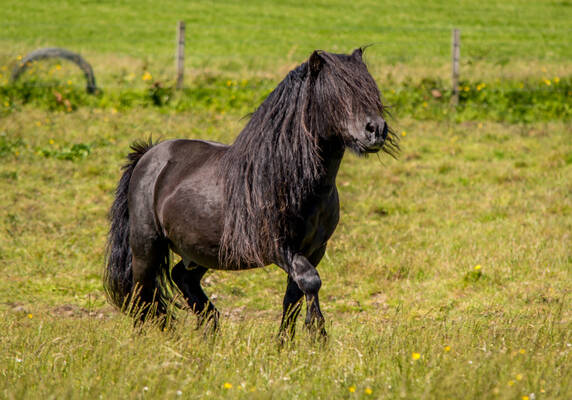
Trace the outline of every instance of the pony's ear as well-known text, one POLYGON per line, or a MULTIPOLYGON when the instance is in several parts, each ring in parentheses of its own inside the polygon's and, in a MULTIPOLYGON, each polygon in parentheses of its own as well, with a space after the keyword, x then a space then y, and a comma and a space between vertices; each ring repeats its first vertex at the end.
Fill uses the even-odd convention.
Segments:
POLYGON ((352 54, 352 57, 357 60, 360 61, 362 61, 363 50, 360 46, 360 48, 355 49, 352 54))
POLYGON ((324 58, 320 55, 318 50, 315 50, 311 55, 308 62, 310 72, 313 77, 317 76, 321 70, 325 62, 324 58))

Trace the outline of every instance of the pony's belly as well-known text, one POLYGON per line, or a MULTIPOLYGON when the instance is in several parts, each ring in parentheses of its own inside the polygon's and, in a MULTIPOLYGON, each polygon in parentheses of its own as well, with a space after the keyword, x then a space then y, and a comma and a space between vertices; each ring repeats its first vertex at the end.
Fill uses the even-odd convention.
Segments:
POLYGON ((184 263, 187 267, 190 265, 194 264, 202 266, 206 268, 218 269, 218 258, 213 252, 209 251, 202 251, 196 247, 190 249, 180 250, 176 248, 171 248, 174 252, 180 255, 184 263))
POLYGON ((176 253, 180 255, 186 266, 192 265, 193 263, 209 269, 224 270, 241 270, 257 268, 258 265, 241 264, 237 265, 222 265, 220 262, 218 253, 219 249, 218 243, 216 246, 209 248, 205 248, 201 243, 197 242, 186 246, 185 248, 179 249, 172 245, 172 250, 176 253))

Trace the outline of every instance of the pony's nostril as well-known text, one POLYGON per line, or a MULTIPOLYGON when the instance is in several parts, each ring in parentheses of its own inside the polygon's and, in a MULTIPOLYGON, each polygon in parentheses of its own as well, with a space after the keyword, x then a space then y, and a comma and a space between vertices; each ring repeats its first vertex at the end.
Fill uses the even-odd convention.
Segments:
POLYGON ((376 130, 376 129, 375 125, 369 122, 366 125, 365 130, 370 133, 374 133, 376 130))
POLYGON ((384 123, 383 125, 382 136, 383 140, 386 140, 388 135, 388 128, 387 123, 384 123))

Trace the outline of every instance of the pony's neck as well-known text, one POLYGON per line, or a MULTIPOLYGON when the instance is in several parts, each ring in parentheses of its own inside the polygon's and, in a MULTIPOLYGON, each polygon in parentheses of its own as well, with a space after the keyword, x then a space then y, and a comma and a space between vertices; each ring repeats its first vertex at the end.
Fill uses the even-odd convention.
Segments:
POLYGON ((337 138, 323 138, 319 140, 319 144, 322 168, 322 173, 317 184, 323 186, 335 185, 336 178, 344 153, 345 148, 342 141, 337 138))

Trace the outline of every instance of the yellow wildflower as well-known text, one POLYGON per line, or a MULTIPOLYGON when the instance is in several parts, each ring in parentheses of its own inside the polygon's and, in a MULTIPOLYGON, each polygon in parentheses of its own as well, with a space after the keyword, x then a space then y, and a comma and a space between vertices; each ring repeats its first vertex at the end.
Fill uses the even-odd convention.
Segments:
POLYGON ((152 75, 147 71, 146 70, 142 77, 143 82, 144 81, 148 81, 152 79, 152 75))
POLYGON ((427 102, 423 102, 423 107, 425 107, 425 109, 428 105, 428 103, 427 102))
POLYGON ((508 386, 512 386, 516 383, 515 382, 514 380, 510 380, 508 383, 508 386))
POLYGON ((54 140, 52 139, 50 139, 49 142, 50 145, 53 145, 54 144, 54 140))
POLYGON ((419 360, 421 358, 421 354, 416 352, 412 352, 411 358, 414 360, 419 360))
POLYGON ((225 382, 223 386, 226 389, 230 389, 232 388, 232 384, 228 382, 225 382))
POLYGON ((526 352, 526 350, 524 349, 520 349, 519 352, 521 354, 525 354, 526 352))
POLYGON ((55 68, 57 69, 55 70, 61 70, 61 65, 59 64, 57 64, 55 68))
POLYGON ((232 81, 228 80, 227 79, 226 85, 229 87, 232 85, 232 81))
POLYGON ((519 381, 521 381, 523 379, 523 375, 521 374, 517 374, 516 376, 516 380, 519 381))
POLYGON ((557 84, 558 84, 560 80, 559 77, 554 77, 553 80, 554 83, 557 84))
POLYGON ((371 388, 369 387, 367 387, 364 389, 364 393, 367 395, 371 395, 373 392, 371 388))
POLYGON ((543 80, 546 85, 549 86, 551 85, 551 81, 547 79, 545 79, 543 80))
POLYGON ((445 353, 446 352, 449 352, 451 349, 452 348, 448 345, 447 344, 444 348, 445 353))
POLYGON ((474 268, 474 270, 477 271, 481 270, 481 268, 482 268, 480 264, 476 265, 474 268))
POLYGON ((30 313, 26 316, 30 319, 34 318, 33 317, 33 314, 30 313))
POLYGON ((406 131, 402 131, 401 134, 404 138, 407 134, 407 132, 406 131))
POLYGON ((355 385, 351 385, 348 389, 350 393, 354 393, 356 391, 356 387, 355 385))
POLYGON ((523 400, 529 400, 529 396, 525 395, 524 395, 520 398, 523 400))

